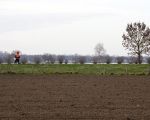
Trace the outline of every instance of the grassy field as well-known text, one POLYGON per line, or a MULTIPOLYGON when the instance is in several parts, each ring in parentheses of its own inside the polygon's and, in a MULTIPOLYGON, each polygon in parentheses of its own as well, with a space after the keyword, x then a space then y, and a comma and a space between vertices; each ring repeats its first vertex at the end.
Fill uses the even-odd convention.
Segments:
POLYGON ((6 64, 1 64, 0 67, 0 74, 82 74, 99 75, 127 75, 125 74, 132 75, 149 75, 150 73, 150 65, 146 64, 137 65, 135 64, 96 64, 98 65, 88 64, 83 65, 77 64, 67 64, 69 65, 64 64, 60 65, 61 64, 53 64, 55 65, 47 64, 42 64, 38 65, 32 64, 21 65, 23 64, 17 65, 12 64, 8 65, 6 64))

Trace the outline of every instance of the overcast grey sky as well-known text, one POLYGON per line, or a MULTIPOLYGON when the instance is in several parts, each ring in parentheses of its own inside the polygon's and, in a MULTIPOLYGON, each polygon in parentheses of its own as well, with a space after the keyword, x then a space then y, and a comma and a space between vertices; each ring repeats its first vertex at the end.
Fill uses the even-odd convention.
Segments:
POLYGON ((150 13, 149 15, 150 7, 149 8, 150 0, 0 0, 0 51, 7 51, 11 52, 13 50, 18 49, 27 54, 40 54, 44 53, 65 54, 74 54, 76 53, 85 55, 90 54, 90 55, 94 54, 94 48, 97 43, 103 43, 106 50, 108 54, 113 55, 127 55, 127 51, 122 47, 122 35, 125 30, 127 23, 136 22, 140 21, 145 23, 150 27, 150 13))

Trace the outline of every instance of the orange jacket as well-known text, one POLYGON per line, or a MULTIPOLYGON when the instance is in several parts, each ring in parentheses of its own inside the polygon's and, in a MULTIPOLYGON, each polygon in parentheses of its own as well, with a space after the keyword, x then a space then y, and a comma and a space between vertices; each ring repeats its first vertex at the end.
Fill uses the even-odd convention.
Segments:
POLYGON ((18 55, 17 53, 15 56, 16 59, 19 59, 20 57, 19 53, 18 55))

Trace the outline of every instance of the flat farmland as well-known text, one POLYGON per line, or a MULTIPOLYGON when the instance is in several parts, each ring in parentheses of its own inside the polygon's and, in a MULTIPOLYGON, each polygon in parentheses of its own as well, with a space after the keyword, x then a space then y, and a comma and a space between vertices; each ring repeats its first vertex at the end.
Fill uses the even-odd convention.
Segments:
POLYGON ((1 73, 0 78, 0 120, 84 120, 82 119, 89 120, 150 120, 150 76, 106 76, 84 75, 23 75, 2 75, 1 73))
POLYGON ((18 64, 0 64, 0 74, 35 74, 39 75, 50 74, 74 74, 91 75, 150 75, 150 65, 148 64, 18 64))

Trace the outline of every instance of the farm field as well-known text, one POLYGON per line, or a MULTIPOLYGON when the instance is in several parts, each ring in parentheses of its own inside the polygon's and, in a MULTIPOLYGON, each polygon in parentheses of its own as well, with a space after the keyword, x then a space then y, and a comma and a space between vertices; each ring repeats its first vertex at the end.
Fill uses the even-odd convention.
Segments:
POLYGON ((150 120, 150 76, 124 76, 106 76, 92 75, 66 74, 60 75, 56 74, 48 75, 33 75, 9 74, 5 75, 1 74, 0 77, 0 120, 84 120, 146 120, 150 120))
POLYGON ((0 67, 0 74, 37 74, 75 74, 92 75, 146 75, 150 74, 150 65, 148 64, 140 64, 142 65, 134 64, 82 64, 44 64, 24 64, 26 65, 21 64, 17 65, 18 64, 1 64, 0 67))

